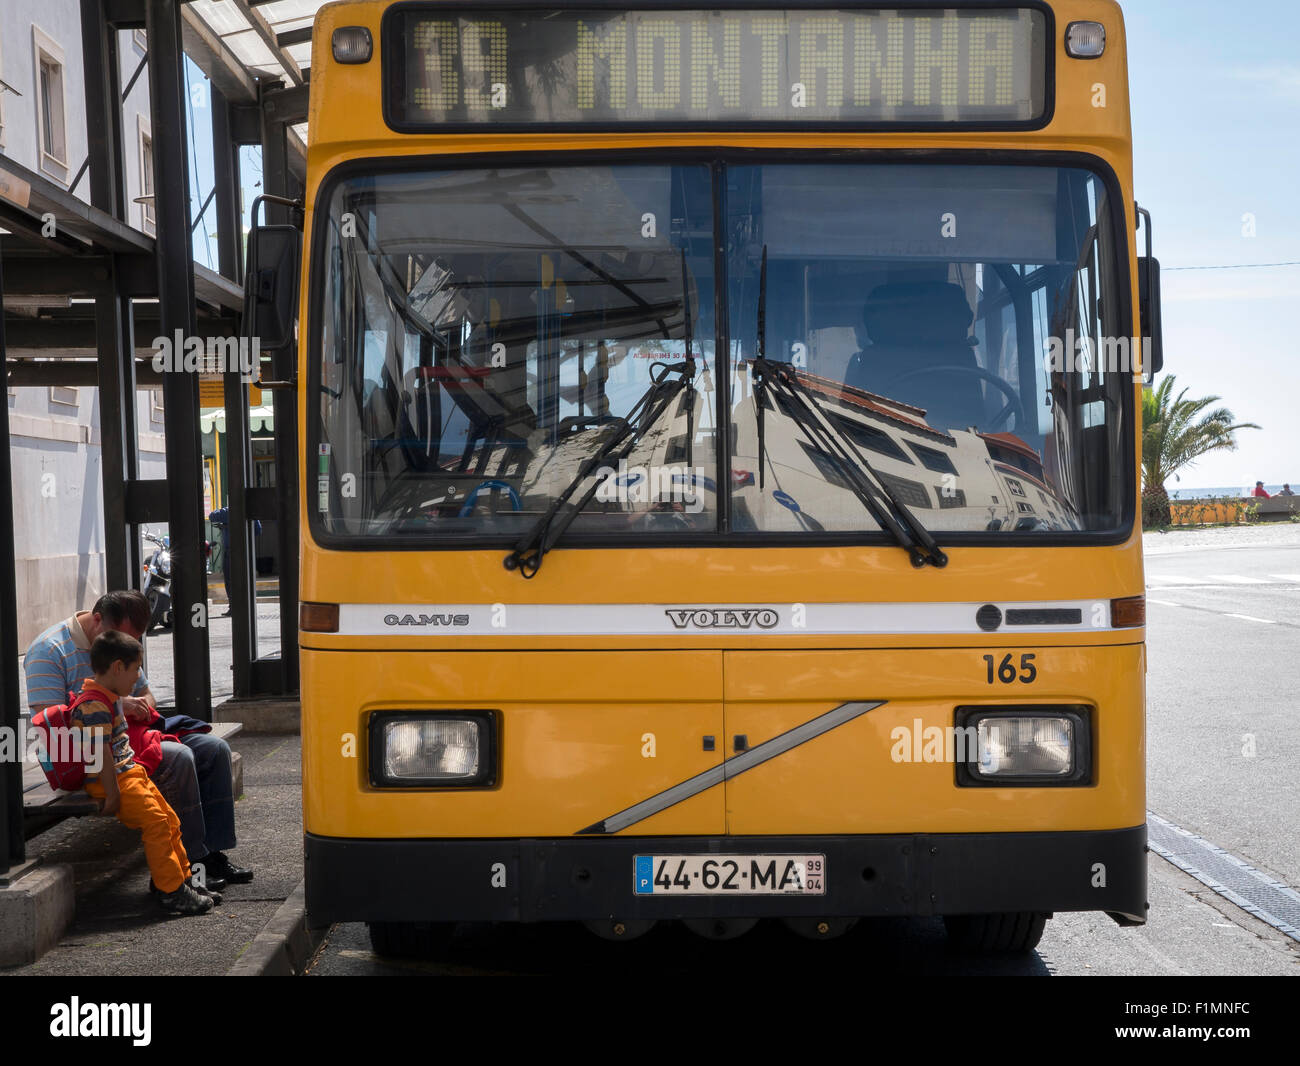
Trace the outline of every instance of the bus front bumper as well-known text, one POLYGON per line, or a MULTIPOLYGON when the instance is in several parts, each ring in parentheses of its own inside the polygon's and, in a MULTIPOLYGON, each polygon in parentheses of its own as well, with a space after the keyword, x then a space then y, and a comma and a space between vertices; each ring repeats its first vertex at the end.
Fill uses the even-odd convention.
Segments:
POLYGON ((306 907, 313 925, 346 922, 520 921, 813 916, 919 916, 1037 911, 1105 911, 1122 924, 1141 924, 1146 916, 1146 826, 1116 831, 845 836, 631 837, 540 839, 339 839, 305 834, 306 907), (687 895, 634 892, 636 856, 825 855, 825 894, 687 895))

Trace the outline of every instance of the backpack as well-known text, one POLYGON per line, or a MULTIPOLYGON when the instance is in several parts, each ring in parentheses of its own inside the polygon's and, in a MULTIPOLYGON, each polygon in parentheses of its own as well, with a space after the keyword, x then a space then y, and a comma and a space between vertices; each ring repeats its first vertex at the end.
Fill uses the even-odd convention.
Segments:
POLYGON ((73 710, 83 703, 102 697, 92 692, 85 692, 74 696, 68 704, 49 707, 32 718, 32 725, 37 734, 36 755, 50 786, 54 790, 77 791, 84 786, 86 774, 86 751, 81 742, 80 730, 72 728, 73 710), (57 742, 52 743, 51 731, 58 733, 57 742))

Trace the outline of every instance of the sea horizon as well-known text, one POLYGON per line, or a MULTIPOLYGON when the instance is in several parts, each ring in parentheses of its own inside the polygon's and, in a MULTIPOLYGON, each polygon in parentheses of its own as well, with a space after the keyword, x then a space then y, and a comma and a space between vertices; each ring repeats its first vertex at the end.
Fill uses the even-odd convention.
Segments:
MULTIPOLYGON (((1206 488, 1196 487, 1189 488, 1181 486, 1166 489, 1171 500, 1185 500, 1229 497, 1235 498, 1252 496, 1254 489, 1254 483, 1247 486, 1223 487, 1210 487, 1206 488)), ((1274 485, 1266 483, 1264 487, 1270 496, 1277 495, 1283 487, 1281 483, 1274 485)), ((1293 491, 1300 491, 1296 489, 1297 482, 1290 482, 1293 491)))

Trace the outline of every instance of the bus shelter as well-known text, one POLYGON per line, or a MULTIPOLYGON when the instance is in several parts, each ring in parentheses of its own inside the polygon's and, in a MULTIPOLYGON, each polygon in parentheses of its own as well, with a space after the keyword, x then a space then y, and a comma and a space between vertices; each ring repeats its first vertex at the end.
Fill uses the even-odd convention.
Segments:
MULTIPOLYGON (((245 286, 238 158, 242 146, 261 147, 264 194, 302 197, 312 17, 323 0, 72 0, 80 15, 87 154, 65 184, 0 153, 0 352, 10 386, 86 386, 98 389, 105 589, 140 588, 142 576, 141 526, 166 522, 171 540, 176 711, 211 720, 204 530, 204 483, 198 374, 157 369, 152 337, 227 338, 239 336, 245 286), (140 79, 147 79, 153 156, 146 163, 152 209, 154 236, 128 225, 127 142, 122 104, 140 79), (212 109, 210 154, 214 181, 205 203, 189 202, 191 164, 199 157, 186 130, 184 57, 188 56, 207 77, 212 109), (159 386, 164 401, 166 478, 142 478, 137 445, 137 388, 159 386), (218 257, 215 271, 194 263, 192 233, 215 214, 218 257), (143 31, 144 55, 125 78, 121 31, 143 31)), ((275 437, 273 486, 255 484, 251 455, 249 384, 237 370, 224 373, 221 385, 224 468, 229 509, 234 696, 290 696, 297 692, 297 459, 293 384, 262 396, 275 437), (258 658, 254 553, 249 532, 255 519, 276 529, 282 655, 258 658)), ((5 662, 0 725, 16 733, 22 726, 17 667, 20 654, 15 556, 13 475, 8 405, 0 405, 0 568, 0 652, 5 662)), ((21 762, 0 761, 0 876, 25 860, 21 762)), ((293 351, 263 361, 261 379, 294 382, 293 351)), ((284 221, 285 209, 270 207, 267 221, 284 221)))

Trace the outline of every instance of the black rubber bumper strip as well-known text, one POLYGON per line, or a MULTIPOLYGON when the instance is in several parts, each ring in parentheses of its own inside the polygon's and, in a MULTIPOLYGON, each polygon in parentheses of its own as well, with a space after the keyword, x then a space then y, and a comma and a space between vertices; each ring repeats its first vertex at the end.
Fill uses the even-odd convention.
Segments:
POLYGON ((343 839, 305 836, 306 907, 313 925, 335 922, 525 921, 704 917, 889 916, 1074 911, 1108 912, 1141 923, 1146 913, 1146 825, 1114 830, 943 834, 632 837, 628 835, 534 839, 343 839), (635 890, 636 856, 712 855, 824 855, 825 893, 818 895, 722 895, 638 894, 635 890))

